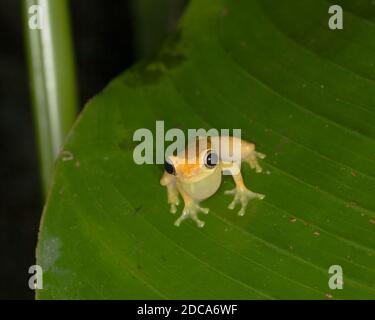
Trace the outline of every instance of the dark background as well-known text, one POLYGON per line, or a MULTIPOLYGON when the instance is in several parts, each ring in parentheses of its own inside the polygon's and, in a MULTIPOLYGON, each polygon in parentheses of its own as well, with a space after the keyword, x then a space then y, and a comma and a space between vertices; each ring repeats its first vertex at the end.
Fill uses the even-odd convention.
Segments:
MULTIPOLYGON (((34 292, 28 288, 28 268, 35 263, 35 251, 39 221, 43 202, 41 191, 30 101, 24 45, 21 11, 21 1, 9 0, 0 0, 0 145, 1 149, 0 166, 1 189, 0 200, 0 299, 34 299, 34 292)), ((75 0, 70 2, 78 81, 81 105, 98 92, 114 77, 132 64, 137 58, 135 52, 139 52, 134 44, 134 17, 130 8, 130 0, 75 0)))

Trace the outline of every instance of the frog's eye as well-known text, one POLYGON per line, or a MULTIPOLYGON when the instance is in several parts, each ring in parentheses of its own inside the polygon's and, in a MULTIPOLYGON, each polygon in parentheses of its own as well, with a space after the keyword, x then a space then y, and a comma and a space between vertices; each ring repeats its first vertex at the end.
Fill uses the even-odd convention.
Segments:
POLYGON ((215 167, 217 165, 218 161, 218 157, 216 153, 211 151, 209 151, 206 156, 205 159, 204 163, 207 168, 211 169, 215 167))
POLYGON ((172 175, 175 175, 175 169, 173 165, 170 161, 166 160, 164 164, 164 165, 166 172, 167 172, 172 175))

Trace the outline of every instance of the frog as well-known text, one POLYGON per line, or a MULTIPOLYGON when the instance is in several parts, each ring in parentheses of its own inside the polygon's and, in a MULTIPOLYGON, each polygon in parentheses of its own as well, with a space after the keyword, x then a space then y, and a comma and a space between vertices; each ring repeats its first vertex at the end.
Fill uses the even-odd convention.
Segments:
POLYGON ((211 137, 198 137, 195 141, 191 142, 182 150, 165 158, 164 171, 159 183, 167 189, 167 197, 171 213, 176 214, 180 201, 180 194, 184 202, 184 206, 182 213, 174 223, 175 226, 180 226, 183 221, 189 218, 195 221, 196 225, 201 228, 205 225, 205 222, 198 217, 198 213, 208 214, 210 209, 199 206, 201 202, 216 194, 221 184, 223 174, 232 175, 235 184, 235 188, 230 190, 226 190, 225 194, 234 196, 233 200, 229 203, 228 208, 233 211, 238 203, 241 207, 237 215, 244 216, 249 201, 253 199, 257 199, 261 200, 265 198, 264 194, 256 193, 248 189, 244 183, 241 171, 241 163, 245 162, 258 173, 262 173, 262 168, 259 163, 258 159, 264 159, 266 155, 255 150, 256 148, 255 144, 234 136, 215 136, 211 137), (220 146, 227 142, 229 152, 220 152, 220 146), (234 152, 236 146, 238 152, 234 152))

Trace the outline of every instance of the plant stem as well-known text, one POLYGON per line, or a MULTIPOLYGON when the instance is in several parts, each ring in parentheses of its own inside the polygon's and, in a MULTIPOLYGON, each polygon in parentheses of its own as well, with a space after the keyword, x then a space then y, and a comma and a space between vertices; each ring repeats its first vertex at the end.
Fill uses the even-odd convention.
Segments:
POLYGON ((77 96, 75 70, 73 55, 68 4, 66 0, 23 0, 23 15, 26 46, 34 121, 37 140, 41 177, 44 194, 47 193, 54 167, 54 162, 63 144, 65 137, 76 117, 78 101, 77 96), (38 18, 42 28, 33 29, 38 18))

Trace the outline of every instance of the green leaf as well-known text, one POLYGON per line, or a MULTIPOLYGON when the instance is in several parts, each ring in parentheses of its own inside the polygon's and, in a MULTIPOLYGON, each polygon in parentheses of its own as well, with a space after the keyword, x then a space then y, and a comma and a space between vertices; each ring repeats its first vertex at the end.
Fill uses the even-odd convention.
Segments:
POLYGON ((336 1, 344 7, 344 30, 329 30, 328 25, 330 3, 325 1, 222 0, 218 1, 192 1, 177 33, 151 62, 138 65, 116 79, 88 104, 71 132, 57 166, 53 185, 42 220, 36 262, 44 268, 44 289, 38 291, 37 298, 100 299, 108 298, 143 299, 163 298, 256 299, 370 299, 375 297, 375 156, 375 40, 375 6, 369 6, 370 0, 354 6, 347 1, 336 1), (207 225, 200 229, 191 221, 185 221, 179 228, 172 225, 177 216, 169 213, 165 189, 158 183, 163 171, 162 165, 136 165, 133 160, 133 133, 139 128, 148 128, 155 132, 155 120, 165 120, 166 129, 181 128, 186 133, 188 128, 240 128, 244 139, 255 142, 259 151, 268 154, 262 164, 267 174, 257 174, 244 164, 242 168, 246 185, 254 191, 266 194, 265 200, 251 200, 245 216, 241 217, 226 208, 232 199, 222 193, 234 185, 231 177, 225 176, 220 190, 202 204, 211 209, 210 214, 202 217, 207 225), (331 265, 340 265, 343 270, 344 290, 331 290, 328 285, 331 265))

